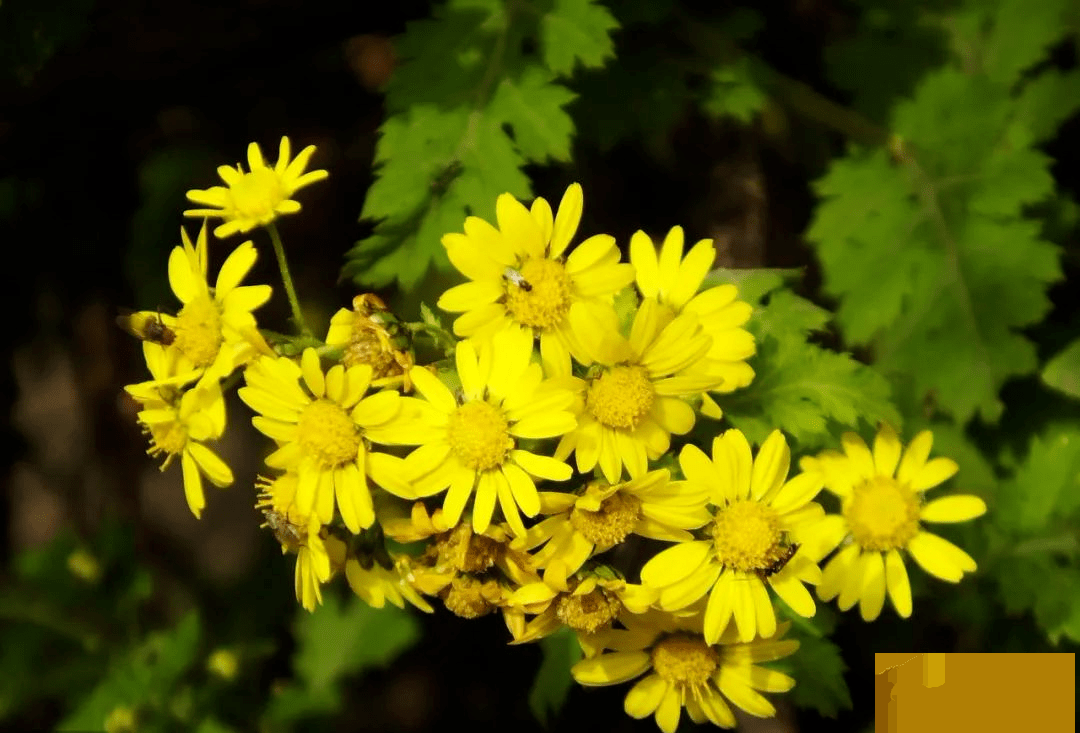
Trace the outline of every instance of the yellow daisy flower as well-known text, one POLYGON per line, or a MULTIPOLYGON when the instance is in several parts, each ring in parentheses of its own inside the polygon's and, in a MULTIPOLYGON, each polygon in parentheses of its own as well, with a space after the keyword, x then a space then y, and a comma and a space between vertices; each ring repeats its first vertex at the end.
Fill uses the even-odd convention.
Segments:
POLYGON ((373 386, 378 386, 401 383, 406 392, 411 391, 411 382, 407 374, 414 364, 407 333, 398 320, 377 295, 366 293, 353 298, 353 309, 340 309, 332 316, 325 342, 328 346, 343 346, 342 364, 347 367, 359 364, 371 364, 373 371, 373 386))
POLYGON ((245 173, 239 163, 236 168, 221 166, 216 170, 226 185, 212 187, 206 190, 189 190, 186 195, 191 202, 214 208, 185 210, 184 215, 195 217, 220 217, 224 222, 213 230, 216 237, 223 238, 236 233, 245 233, 258 226, 268 225, 280 216, 300 211, 301 205, 290 198, 300 189, 327 177, 325 169, 303 172, 316 148, 311 144, 290 161, 290 143, 288 137, 281 138, 277 163, 273 167, 267 166, 257 143, 251 142, 248 147, 249 172, 245 173))
POLYGON ((207 278, 208 261, 206 223, 204 222, 194 246, 185 230, 181 229, 182 245, 172 249, 168 264, 170 287, 183 305, 177 316, 144 312, 135 315, 157 317, 174 334, 168 348, 179 353, 185 366, 205 371, 205 380, 221 379, 260 353, 269 355, 273 353, 258 332, 253 312, 270 298, 272 290, 268 285, 239 286, 257 259, 257 252, 250 241, 239 246, 225 259, 212 289, 207 278))
POLYGON ((232 483, 233 475, 227 464, 202 443, 221 437, 226 423, 225 403, 219 386, 215 381, 181 392, 177 385, 195 377, 191 372, 174 377, 167 372, 168 359, 163 348, 156 344, 144 343, 144 351, 154 377, 163 381, 127 386, 126 390, 142 403, 142 409, 138 414, 138 420, 150 438, 149 455, 165 455, 161 470, 165 470, 176 457, 180 457, 186 499, 192 513, 199 519, 206 503, 201 478, 204 474, 215 486, 224 487, 232 483))
POLYGON ((815 458, 807 457, 801 463, 802 470, 820 473, 827 489, 842 499, 842 514, 826 516, 814 532, 817 557, 823 557, 844 541, 846 546, 825 566, 817 594, 825 602, 839 596, 838 607, 847 611, 858 601, 862 617, 868 621, 877 618, 883 607, 886 591, 900 617, 909 617, 912 611, 911 589, 901 550, 906 550, 927 573, 948 582, 959 582, 965 572, 975 572, 976 563, 966 552, 941 537, 922 529, 921 522, 953 523, 971 520, 986 512, 986 503, 975 495, 954 495, 925 502, 924 493, 951 478, 959 470, 955 461, 940 457, 928 460, 933 440, 930 430, 918 433, 905 451, 894 429, 882 424, 871 451, 860 437, 850 432, 842 436, 843 453, 828 451, 815 458))
POLYGON ((540 492, 541 513, 550 516, 528 529, 523 540, 523 546, 527 551, 546 543, 532 558, 537 568, 546 568, 543 580, 557 590, 565 590, 567 577, 577 571, 594 554, 607 551, 633 533, 647 538, 671 541, 688 541, 694 538, 687 530, 704 526, 711 517, 705 507, 707 492, 683 481, 669 482, 669 471, 659 469, 627 482, 612 485, 605 481, 595 481, 588 484, 582 494, 540 492))
POLYGON ((798 649, 799 641, 782 639, 790 624, 784 623, 770 636, 739 644, 731 628, 714 644, 708 643, 701 633, 701 615, 681 618, 655 612, 638 617, 642 621, 626 630, 613 629, 599 634, 605 648, 612 650, 577 662, 570 670, 576 681, 585 686, 605 686, 627 682, 651 670, 651 674, 638 681, 625 696, 624 709, 629 716, 640 719, 653 715, 663 733, 674 733, 678 726, 683 706, 694 723, 710 722, 723 728, 735 728, 736 720, 728 702, 756 717, 774 717, 776 707, 759 692, 781 693, 789 690, 796 684, 791 677, 758 664, 787 657, 798 649))
POLYGON ((449 289, 439 299, 438 306, 448 312, 465 313, 454 321, 453 329, 458 336, 485 339, 511 325, 540 338, 540 349, 546 373, 550 375, 570 375, 571 355, 583 361, 582 334, 575 332, 569 317, 571 306, 577 305, 610 330, 616 328, 616 316, 612 306, 613 294, 633 281, 633 266, 619 263, 620 254, 613 237, 603 234, 586 239, 567 256, 563 256, 578 229, 583 207, 582 187, 576 183, 567 188, 554 217, 546 199, 536 198, 530 210, 508 193, 498 197, 496 205, 498 228, 477 217, 467 217, 463 233, 446 234, 441 240, 453 265, 471 281, 449 289))
POLYGON ((659 606, 670 611, 686 608, 708 594, 704 618, 705 637, 711 644, 721 637, 733 615, 741 640, 750 641, 756 635, 771 636, 776 628, 776 616, 766 588, 770 587, 797 613, 807 618, 815 614, 814 600, 802 583, 818 583, 822 571, 799 546, 806 527, 821 519, 823 509, 811 501, 823 487, 818 473, 802 473, 787 481, 791 455, 783 435, 776 430, 763 442, 755 460, 744 434, 731 429, 713 440, 711 459, 696 446, 686 445, 680 453, 679 462, 688 483, 706 488, 716 509, 709 539, 682 543, 659 553, 642 567, 641 582, 660 591, 659 606))
MULTIPOLYGON (((672 315, 686 312, 696 314, 705 333, 713 339, 705 359, 694 370, 717 376, 722 380, 712 391, 727 393, 749 385, 754 378, 754 370, 745 361, 757 352, 753 336, 743 328, 751 316, 752 308, 748 303, 738 300, 738 290, 734 285, 726 284, 698 292, 715 260, 715 249, 709 239, 698 241, 683 259, 684 235, 681 227, 675 226, 666 236, 658 254, 653 242, 643 231, 635 232, 630 241, 630 259, 635 269, 637 287, 643 298, 655 299, 667 308, 672 315)), ((712 399, 705 394, 704 414, 719 419, 722 414, 712 399)))
MULTIPOLYGON (((259 478, 257 485, 260 493, 256 508, 263 513, 265 520, 263 527, 270 527, 282 547, 282 553, 295 552, 297 556, 294 574, 294 581, 297 600, 310 612, 322 602, 321 585, 329 580, 332 574, 332 569, 327 541, 335 538, 325 537, 321 523, 314 513, 299 506, 296 500, 299 482, 296 473, 287 473, 275 479, 259 478)), ((335 539, 342 552, 345 544, 335 539)))
MULTIPOLYGON (((695 411, 680 397, 697 394, 717 384, 718 378, 705 374, 690 374, 688 370, 698 364, 710 347, 711 339, 700 329, 696 315, 684 314, 665 322, 655 301, 645 299, 636 312, 628 340, 595 324, 589 329, 593 336, 587 344, 587 363, 596 363, 584 381, 578 380, 584 403, 577 427, 561 439, 554 456, 562 461, 575 451, 578 472, 589 473, 598 463, 606 479, 613 484, 621 481, 624 464, 632 479, 645 475, 648 460, 656 460, 668 450, 671 434, 685 434, 694 426, 695 411)), ((571 318, 585 317, 584 313, 576 311, 571 318)))
POLYGON ((409 374, 417 391, 427 402, 427 416, 435 435, 404 459, 416 499, 447 491, 442 507, 447 525, 456 525, 475 490, 471 522, 475 531, 483 532, 489 525, 497 502, 514 533, 522 536, 525 531, 519 511, 532 518, 541 510, 534 478, 562 481, 569 479, 573 472, 565 462, 516 447, 520 439, 541 439, 561 436, 575 426, 574 414, 568 410, 574 402, 573 392, 561 385, 567 380, 543 380, 540 364, 530 363, 533 342, 525 332, 509 329, 498 333, 492 342, 482 345, 479 353, 470 341, 458 342, 455 361, 461 382, 461 402, 435 375, 422 367, 414 367, 409 374))
POLYGON ((265 459, 268 466, 298 473, 297 504, 302 511, 313 511, 324 525, 332 522, 335 503, 347 528, 355 534, 372 525, 375 515, 367 477, 388 491, 408 496, 409 486, 401 477, 402 459, 369 450, 364 439, 377 443, 411 445, 424 440, 423 427, 402 411, 402 399, 397 392, 385 391, 364 397, 371 380, 371 367, 365 364, 347 369, 337 364, 324 373, 315 349, 304 350, 300 365, 285 357, 262 357, 245 368, 246 386, 237 391, 246 404, 260 414, 251 421, 258 430, 278 442, 280 448, 265 459))
POLYGON ((505 614, 513 639, 512 644, 530 643, 555 632, 564 625, 577 632, 581 636, 590 637, 600 631, 609 629, 625 610, 637 614, 644 613, 656 599, 655 593, 641 585, 628 583, 606 568, 599 568, 595 571, 578 573, 561 589, 556 589, 544 582, 533 582, 521 586, 506 600, 511 611, 505 614), (536 617, 526 623, 524 617, 525 613, 536 617))

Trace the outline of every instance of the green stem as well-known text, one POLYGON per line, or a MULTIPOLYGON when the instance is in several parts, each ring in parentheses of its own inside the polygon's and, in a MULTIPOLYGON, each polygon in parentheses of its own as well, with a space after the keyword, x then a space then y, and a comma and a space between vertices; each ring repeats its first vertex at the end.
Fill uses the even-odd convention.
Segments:
POLYGON ((290 305, 294 322, 302 335, 308 336, 312 335, 305 323, 293 283, 280 235, 275 224, 271 222, 265 227, 270 237, 277 259, 283 282, 290 305))

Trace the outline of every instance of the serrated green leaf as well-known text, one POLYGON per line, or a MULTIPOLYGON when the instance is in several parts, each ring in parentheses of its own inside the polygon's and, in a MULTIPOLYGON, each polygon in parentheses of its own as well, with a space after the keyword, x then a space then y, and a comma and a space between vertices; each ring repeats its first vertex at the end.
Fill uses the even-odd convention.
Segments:
MULTIPOLYGON (((1013 125, 1023 127, 1035 144, 1053 137, 1060 125, 1080 108, 1080 71, 1062 72, 1054 68, 1040 74, 1023 85, 1016 99, 1016 114, 1013 125)), ((1018 136, 1014 132, 1011 137, 1018 136)))
POLYGON ((835 718, 841 710, 848 710, 852 708, 850 693, 844 679, 844 673, 847 667, 837 646, 826 638, 805 634, 789 634, 789 638, 798 638, 800 646, 796 653, 773 666, 783 669, 796 679, 797 683, 789 694, 793 703, 800 708, 809 708, 815 710, 824 717, 835 718))
POLYGON ((535 163, 543 163, 550 159, 564 162, 570 160, 570 146, 574 128, 572 119, 562 108, 577 96, 564 86, 552 83, 553 76, 539 67, 531 66, 518 79, 504 78, 499 84, 485 113, 494 123, 504 123, 512 126, 515 146, 525 158, 535 163))
POLYGON ((1042 381, 1049 386, 1075 398, 1080 398, 1080 338, 1071 343, 1047 362, 1041 373, 1042 381))
POLYGON ((849 343, 872 345, 876 365, 887 373, 910 376, 922 395, 932 395, 938 407, 965 423, 977 410, 988 422, 997 420, 1003 408, 997 394, 1008 377, 1032 372, 1036 367, 1034 347, 1019 330, 1040 320, 1050 307, 1045 292, 1049 283, 1061 277, 1057 248, 1039 238, 1040 223, 1020 218, 1025 206, 1046 199, 1053 192, 1047 156, 1006 139, 1017 110, 1006 89, 986 78, 947 67, 926 75, 912 98, 895 108, 894 127, 904 140, 893 161, 885 152, 856 153, 836 163, 816 189, 825 197, 806 236, 815 243, 823 266, 826 291, 841 299, 836 319, 849 343))
POLYGON ((779 288, 787 281, 793 281, 801 277, 802 271, 794 268, 755 268, 741 269, 717 268, 710 272, 703 283, 702 290, 721 284, 732 284, 737 287, 739 299, 757 306, 766 295, 779 288))
POLYGON ((549 69, 560 75, 569 75, 578 63, 587 68, 601 66, 614 55, 614 45, 609 33, 620 25, 606 8, 593 0, 554 0, 552 9, 543 15, 540 22, 542 57, 549 69))
POLYGON ((1080 507, 1080 425, 1060 424, 1048 427, 1043 434, 1032 437, 1028 453, 1011 478, 1002 484, 993 512, 994 521, 999 526, 1020 536, 1049 531, 1057 522, 1070 522, 1080 507))
POLYGON ((1035 3, 1025 0, 998 0, 996 10, 991 12, 991 27, 982 49, 983 67, 989 79, 1004 85, 1011 85, 1017 80, 1022 72, 1035 64, 1043 58, 1050 46, 1070 32, 1069 24, 1066 20, 1066 12, 1070 5, 1070 0, 1045 0, 1035 3))
POLYGON ((710 85, 702 105, 706 113, 717 118, 733 118, 745 124, 751 122, 764 106, 768 98, 764 91, 753 75, 750 60, 744 57, 736 61, 713 70, 709 78, 710 85))
POLYGON ((559 631, 542 639, 540 643, 543 654, 542 661, 529 693, 529 706, 537 720, 546 727, 549 723, 550 716, 559 712, 572 685, 570 667, 581 658, 582 653, 575 634, 568 629, 564 628, 559 631))
POLYGON ((857 429, 862 421, 874 425, 883 420, 899 427, 901 417, 889 400, 890 388, 885 379, 871 368, 854 360, 850 356, 829 351, 806 341, 809 332, 822 329, 828 321, 828 312, 784 289, 774 293, 767 304, 755 311, 748 328, 758 340, 758 353, 750 362, 757 374, 750 386, 720 400, 725 416, 753 442, 761 442, 775 428, 782 429, 803 451, 824 445, 838 424, 857 429))

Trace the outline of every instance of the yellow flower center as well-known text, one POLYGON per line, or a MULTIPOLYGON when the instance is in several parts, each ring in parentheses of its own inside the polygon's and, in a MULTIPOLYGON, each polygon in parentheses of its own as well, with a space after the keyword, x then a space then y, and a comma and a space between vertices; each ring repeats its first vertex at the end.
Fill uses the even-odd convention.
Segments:
POLYGON ((573 630, 585 633, 594 633, 601 629, 609 627, 619 614, 623 607, 618 598, 598 585, 592 592, 579 595, 568 593, 560 594, 556 603, 556 614, 559 619, 573 630))
POLYGON ((456 575, 448 587, 443 598, 446 608, 460 617, 470 619, 479 617, 491 612, 494 608, 487 598, 486 586, 489 581, 485 582, 467 575, 456 575))
POLYGON ((506 296, 506 308, 514 320, 523 325, 544 330, 554 328, 562 323, 572 303, 571 295, 573 284, 562 263, 550 259, 528 259, 518 270, 521 277, 519 283, 505 278, 506 296))
POLYGON ((502 465, 508 453, 514 446, 514 442, 508 431, 508 422, 500 410, 482 400, 476 400, 458 407, 450 417, 448 424, 448 441, 454 453, 463 466, 478 471, 490 470, 502 465))
POLYGON ((851 496, 846 500, 843 511, 854 539, 864 550, 883 551, 904 547, 919 531, 920 500, 917 493, 888 476, 877 476, 854 487, 851 496))
POLYGON ((461 522, 450 531, 439 536, 436 541, 438 556, 461 572, 479 573, 492 567, 497 561, 504 548, 502 544, 491 538, 483 535, 474 534, 468 522, 461 522))
POLYGON ((738 500, 720 511, 715 517, 712 529, 713 540, 717 559, 724 566, 741 572, 757 572, 769 567, 784 554, 785 548, 781 543, 783 534, 777 513, 770 507, 753 500, 738 500))
POLYGON ((654 644, 651 653, 653 668, 660 677, 675 686, 680 692, 700 690, 705 687, 719 665, 720 657, 715 649, 707 645, 701 636, 679 633, 667 637, 654 644))
POLYGON ((640 517, 641 500, 631 494, 619 492, 602 501, 598 511, 589 511, 575 506, 570 515, 571 525, 585 538, 596 545, 606 548, 619 544, 632 532, 640 517))
POLYGON ((159 423, 149 428, 151 443, 148 453, 154 457, 163 453, 170 458, 182 453, 188 442, 188 433, 186 428, 178 419, 165 423, 159 423))
POLYGON ((196 367, 208 367, 213 363, 217 356, 223 340, 220 313, 217 306, 207 293, 198 296, 187 303, 177 316, 177 322, 174 329, 176 336, 174 344, 196 367))
POLYGON ((340 466, 355 460, 360 446, 360 436, 356 425, 347 413, 336 403, 324 399, 312 402, 304 409, 298 421, 297 439, 300 446, 309 456, 313 456, 321 468, 331 468, 340 466))
POLYGON ((245 174, 228 189, 238 218, 267 219, 273 218, 275 207, 288 197, 282 189, 278 175, 271 168, 262 168, 245 174))
POLYGON ((649 414, 655 398, 655 391, 645 368, 638 366, 619 366, 605 370, 598 378, 591 380, 587 394, 587 409, 600 423, 610 428, 623 429, 635 429, 643 417, 649 414))

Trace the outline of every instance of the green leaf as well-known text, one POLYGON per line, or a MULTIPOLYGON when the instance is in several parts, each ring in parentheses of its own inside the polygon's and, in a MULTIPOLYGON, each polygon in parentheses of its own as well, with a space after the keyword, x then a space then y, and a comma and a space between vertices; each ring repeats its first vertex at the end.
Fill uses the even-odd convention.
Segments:
POLYGON ((798 681, 789 694, 793 703, 800 708, 811 708, 824 717, 835 718, 841 710, 852 709, 852 701, 844 677, 846 667, 838 647, 827 638, 799 633, 791 633, 787 637, 799 639, 800 647, 794 655, 772 665, 787 672, 798 681))
POLYGON ((198 615, 192 611, 172 630, 151 634, 138 646, 115 661, 107 675, 76 707, 57 727, 61 730, 100 730, 110 711, 121 705, 134 708, 146 705, 160 708, 175 691, 180 678, 191 666, 197 656, 200 631, 198 615))
POLYGON ((803 451, 825 445, 839 424, 857 430, 862 420, 872 425, 885 420, 898 427, 902 419, 891 402, 889 384, 876 371, 844 354, 836 353, 807 342, 808 333, 824 329, 829 317, 826 311, 784 289, 773 293, 766 305, 756 311, 748 327, 758 340, 758 353, 750 362, 757 374, 750 386, 720 400, 726 418, 752 441, 760 443, 775 428, 782 429, 803 451))
POLYGON ((703 109, 710 115, 717 118, 733 118, 745 124, 751 122, 764 106, 768 98, 764 91, 753 76, 750 60, 745 56, 736 61, 713 70, 709 79, 710 86, 703 103, 703 109))
POLYGON ((1041 374, 1042 381, 1049 386, 1075 398, 1080 398, 1080 339, 1077 339, 1048 361, 1044 367, 1041 374))
POLYGON ((567 628, 563 628, 553 634, 542 639, 540 643, 543 654, 542 661, 529 693, 529 706, 537 720, 546 727, 550 722, 549 717, 560 710, 573 683, 569 668, 583 656, 575 634, 567 628))
MULTIPOLYGON (((1074 114, 1080 106, 1080 71, 1061 72, 1055 69, 1049 69, 1024 84, 1016 99, 1016 115, 1013 125, 1023 127, 1034 143, 1042 142, 1053 137, 1062 123, 1074 114)), ((1014 132, 1010 137, 1015 137, 1019 134, 1014 132)))
POLYGON ((797 280, 801 275, 801 270, 792 268, 787 269, 777 268, 756 268, 740 269, 716 268, 709 273, 702 285, 702 290, 721 284, 734 284, 738 289, 739 299, 757 306, 766 295, 779 288, 787 281, 797 280))
POLYGON ((376 610, 351 595, 344 605, 334 594, 327 594, 322 605, 313 613, 299 613, 296 631, 298 650, 294 660, 296 676, 310 688, 329 687, 346 674, 357 673, 373 667, 385 666, 416 642, 420 634, 419 624, 411 613, 390 606, 376 610))
POLYGON ((1072 522, 1080 506, 1080 424, 1056 424, 1048 427, 1042 434, 1032 437, 1027 455, 1011 477, 1002 484, 991 515, 997 525, 1017 535, 1052 532, 1055 524, 1072 522))
POLYGON ((1070 26, 1066 18, 1066 11, 1070 9, 1071 0, 1043 0, 1033 3, 1028 0, 998 0, 996 12, 992 11, 992 24, 983 46, 983 68, 990 79, 1008 86, 1018 79, 1021 73, 1041 60, 1051 46, 1070 32, 1070 26))
POLYGON ((620 25, 606 8, 593 0, 554 0, 552 9, 541 17, 541 46, 544 63, 554 72, 561 75, 569 75, 577 63, 588 68, 601 66, 614 55, 614 46, 609 33, 620 25))
POLYGON ((516 147, 525 158, 535 163, 545 163, 549 158, 559 161, 569 161, 571 140, 574 128, 571 118, 562 108, 577 96, 565 87, 552 83, 552 75, 536 66, 531 66, 517 79, 505 78, 501 81, 486 112, 494 124, 505 123, 511 126, 516 147))

